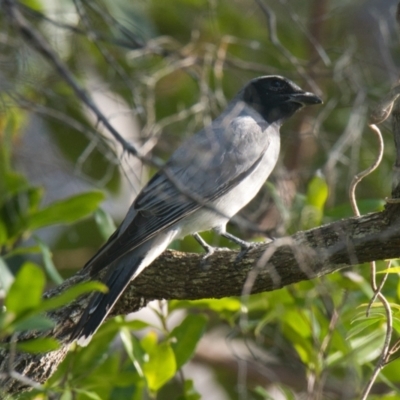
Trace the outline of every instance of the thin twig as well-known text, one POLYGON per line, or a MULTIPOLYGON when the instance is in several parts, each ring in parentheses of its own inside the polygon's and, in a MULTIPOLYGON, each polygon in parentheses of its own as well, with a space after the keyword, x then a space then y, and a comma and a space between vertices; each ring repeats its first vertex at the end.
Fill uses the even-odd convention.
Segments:
POLYGON ((391 309, 390 304, 381 292, 379 292, 378 296, 384 306, 387 317, 386 328, 387 326, 386 333, 384 344, 381 353, 381 355, 375 367, 372 375, 366 386, 363 391, 360 400, 366 400, 374 383, 378 376, 381 370, 382 370, 386 363, 388 355, 390 355, 389 350, 390 343, 392 335, 393 325, 393 321, 391 309))
POLYGON ((63 61, 57 55, 43 36, 35 29, 31 25, 18 10, 14 0, 2 0, 10 19, 23 36, 56 70, 59 74, 69 85, 73 90, 78 98, 94 113, 96 117, 106 128, 122 146, 125 151, 135 156, 146 163, 159 168, 163 166, 162 162, 153 158, 146 157, 142 154, 130 143, 123 138, 119 133, 110 123, 93 101, 89 94, 80 86, 63 61))
MULTIPOLYGON (((393 330, 393 319, 389 302, 386 299, 381 292, 382 287, 386 280, 388 274, 386 274, 382 280, 381 284, 377 286, 376 281, 375 270, 371 277, 371 285, 374 291, 374 295, 369 304, 367 311, 368 312, 373 301, 378 297, 381 301, 385 309, 387 317, 387 330, 384 344, 380 358, 374 369, 371 377, 363 391, 361 400, 365 400, 367 397, 376 379, 380 372, 389 361, 390 356, 396 351, 398 345, 396 342, 391 349, 389 348, 393 330)), ((372 123, 371 127, 375 126, 378 132, 379 130, 374 124, 380 123, 386 120, 391 113, 396 100, 400 95, 400 85, 396 84, 391 90, 374 108, 371 113, 370 120, 372 123)), ((386 199, 386 202, 390 204, 395 204, 399 202, 399 199, 395 198, 396 199, 386 199)), ((391 267, 389 263, 387 267, 391 267)), ((397 146, 396 139, 395 142, 397 146)))
POLYGON ((17 335, 15 334, 11 337, 10 346, 9 354, 10 354, 8 362, 8 372, 9 376, 25 385, 26 385, 38 390, 43 391, 44 387, 39 383, 31 379, 27 376, 21 374, 15 370, 14 371, 13 365, 16 355, 17 351, 16 347, 17 343, 17 335))
MULTIPOLYGON (((138 158, 143 162, 159 169, 164 168, 164 163, 160 160, 153 157, 148 157, 144 155, 130 143, 123 138, 113 127, 108 120, 95 104, 89 95, 77 82, 66 66, 39 32, 35 30, 17 9, 14 0, 3 0, 3 4, 5 5, 11 19, 17 28, 21 33, 32 45, 37 51, 45 57, 71 87, 77 96, 95 115, 98 119, 121 145, 124 150, 138 158)), ((163 169, 164 174, 182 195, 202 206, 213 211, 219 215, 225 216, 224 211, 216 209, 213 205, 207 204, 207 200, 198 195, 187 190, 173 175, 167 168, 163 169)), ((242 226, 257 230, 256 226, 243 218, 236 216, 232 220, 242 226)), ((183 67, 195 64, 195 58, 189 58, 178 61, 179 67, 183 67)), ((166 74, 164 69, 151 78, 155 81, 166 74)), ((174 68, 167 70, 170 71, 174 70, 174 68)))
POLYGON ((319 95, 323 94, 321 90, 317 84, 311 77, 305 69, 300 63, 298 59, 284 46, 279 39, 277 32, 276 18, 275 14, 270 7, 265 4, 262 0, 255 0, 255 1, 261 9, 265 16, 267 20, 267 26, 269 35, 269 39, 271 42, 288 61, 295 67, 297 71, 306 81, 310 86, 313 92, 319 95))
MULTIPOLYGON (((385 297, 381 292, 382 287, 386 280, 384 277, 379 287, 376 282, 376 262, 372 261, 370 264, 371 268, 371 286, 374 292, 373 300, 378 297, 382 303, 386 313, 386 333, 384 343, 379 360, 375 366, 373 373, 362 393, 361 400, 366 400, 373 385, 384 365, 389 353, 389 349, 393 328, 393 320, 391 308, 389 303, 385 297)), ((358 183, 368 175, 372 173, 379 165, 383 156, 384 145, 382 135, 378 127, 374 124, 370 124, 369 127, 376 135, 378 139, 378 154, 374 163, 367 169, 359 173, 353 178, 349 191, 350 200, 353 211, 356 216, 361 216, 357 205, 355 193, 358 183)), ((377 120, 382 121, 378 118, 372 116, 372 120, 377 120)), ((369 313, 369 307, 367 309, 367 317, 369 313)), ((371 301, 369 306, 372 306, 372 301, 371 301)), ((384 108, 387 108, 386 103, 384 108)))
POLYGON ((383 156, 383 152, 384 146, 382 135, 378 127, 374 124, 370 124, 369 126, 376 135, 378 140, 378 154, 375 161, 366 170, 362 171, 355 175, 351 183, 349 191, 350 202, 353 212, 357 216, 361 216, 357 205, 355 193, 358 183, 367 176, 377 169, 377 168, 381 162, 383 156))

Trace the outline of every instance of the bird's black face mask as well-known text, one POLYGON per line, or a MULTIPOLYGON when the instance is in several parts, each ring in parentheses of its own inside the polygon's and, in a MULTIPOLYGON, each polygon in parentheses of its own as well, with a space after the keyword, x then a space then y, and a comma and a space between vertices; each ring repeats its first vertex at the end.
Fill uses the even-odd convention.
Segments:
POLYGON ((278 76, 268 76, 255 79, 251 84, 247 86, 243 95, 243 100, 261 114, 261 115, 267 122, 272 123, 277 122, 281 124, 303 106, 309 104, 318 104, 322 103, 321 99, 312 93, 303 91, 301 88, 289 80, 278 76))

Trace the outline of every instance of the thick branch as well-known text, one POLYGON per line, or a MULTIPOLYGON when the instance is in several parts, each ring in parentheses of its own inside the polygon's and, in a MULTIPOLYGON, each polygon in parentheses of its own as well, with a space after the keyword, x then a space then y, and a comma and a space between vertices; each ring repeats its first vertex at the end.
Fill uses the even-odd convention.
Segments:
MULTIPOLYGON (((201 255, 167 251, 149 267, 131 284, 115 307, 112 314, 125 314, 138 310, 152 299, 187 299, 218 298, 274 290, 302 280, 307 280, 333 272, 349 266, 371 261, 400 257, 400 206, 396 204, 389 204, 385 211, 356 218, 350 218, 304 232, 267 244, 263 244, 250 251, 240 263, 235 264, 236 251, 219 251, 209 258, 210 264, 208 268, 200 268, 201 255)), ((13 361, 13 370, 38 382, 43 382, 48 379, 65 356, 69 343, 69 333, 87 305, 88 297, 82 297, 73 303, 52 313, 56 326, 51 332, 46 332, 41 336, 56 336, 63 344, 63 349, 44 355, 17 354, 13 361)), ((9 354, 4 351, 0 354, 0 386, 6 393, 13 394, 26 390, 27 386, 9 375, 9 354)), ((89 279, 87 270, 71 278, 62 285, 46 294, 46 296, 54 296, 76 283, 89 279)), ((19 340, 39 335, 31 332, 20 336, 19 340)))

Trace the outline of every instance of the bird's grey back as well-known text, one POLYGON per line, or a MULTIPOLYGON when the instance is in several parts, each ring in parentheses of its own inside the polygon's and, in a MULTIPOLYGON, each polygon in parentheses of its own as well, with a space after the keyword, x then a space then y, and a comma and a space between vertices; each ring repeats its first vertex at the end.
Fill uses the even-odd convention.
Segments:
POLYGON ((223 186, 234 180, 240 175, 248 172, 268 147, 270 138, 265 134, 269 124, 264 120, 253 110, 242 101, 230 107, 213 122, 211 126, 205 128, 185 141, 179 149, 173 154, 166 167, 170 172, 186 189, 207 199, 216 195, 221 191, 223 186))
POLYGON ((236 102, 215 120, 212 124, 186 140, 174 153, 164 168, 155 175, 133 203, 126 218, 115 235, 121 239, 105 246, 103 254, 99 254, 96 261, 100 267, 144 242, 162 230, 167 229, 203 206, 216 201, 227 193, 257 168, 269 146, 270 137, 267 133, 269 126, 253 109, 242 102, 236 102))

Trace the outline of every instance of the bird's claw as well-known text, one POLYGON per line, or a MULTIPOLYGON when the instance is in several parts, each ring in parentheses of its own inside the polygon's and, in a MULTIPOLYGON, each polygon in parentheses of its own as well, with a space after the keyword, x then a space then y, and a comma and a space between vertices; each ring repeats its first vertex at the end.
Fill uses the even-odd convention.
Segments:
POLYGON ((204 248, 206 252, 202 257, 201 260, 200 265, 203 269, 207 267, 209 267, 209 258, 216 252, 217 248, 209 245, 206 246, 208 247, 204 247, 204 248))
POLYGON ((210 267, 209 258, 215 253, 221 251, 228 251, 232 250, 224 247, 216 247, 208 245, 206 249, 205 247, 206 253, 202 256, 200 264, 203 269, 208 268, 210 267))
POLYGON ((243 260, 243 259, 247 254, 249 251, 261 245, 261 243, 255 242, 247 242, 243 241, 243 245, 241 245, 241 250, 238 254, 235 260, 234 264, 236 265, 243 260))

